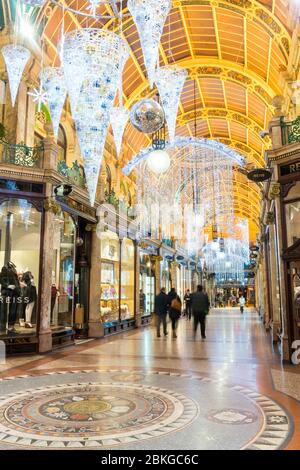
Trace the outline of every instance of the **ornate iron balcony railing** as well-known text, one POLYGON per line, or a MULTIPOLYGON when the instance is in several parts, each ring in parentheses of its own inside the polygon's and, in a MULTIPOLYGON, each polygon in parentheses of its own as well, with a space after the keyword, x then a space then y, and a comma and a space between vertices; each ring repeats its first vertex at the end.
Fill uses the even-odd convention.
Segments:
POLYGON ((6 163, 15 165, 23 167, 33 167, 40 168, 42 164, 44 156, 44 147, 43 142, 40 146, 30 147, 24 144, 25 143, 13 144, 9 143, 2 139, 0 139, 0 145, 1 159, 2 163, 6 163))
POLYGON ((282 140, 282 144, 285 145, 290 144, 294 142, 300 142, 300 116, 299 116, 293 121, 285 122, 282 116, 280 123, 281 127, 282 140))

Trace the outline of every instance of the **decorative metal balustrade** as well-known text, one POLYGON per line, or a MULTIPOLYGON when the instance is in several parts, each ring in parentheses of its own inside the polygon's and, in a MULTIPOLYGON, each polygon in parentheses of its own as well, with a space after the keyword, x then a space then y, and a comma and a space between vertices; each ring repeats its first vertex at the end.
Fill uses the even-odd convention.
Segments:
POLYGON ((77 160, 73 162, 72 167, 68 167, 68 166, 65 161, 59 161, 57 165, 57 169, 59 173, 63 176, 72 184, 81 188, 86 189, 86 182, 83 167, 78 164, 77 160))
POLYGON ((1 159, 2 163, 6 163, 18 166, 24 167, 41 168, 44 156, 44 148, 43 144, 34 147, 30 147, 24 144, 25 143, 13 144, 9 143, 2 139, 0 141, 0 151, 1 159))
POLYGON ((283 145, 290 144, 296 142, 300 142, 300 116, 299 116, 293 121, 285 122, 283 118, 281 118, 281 123, 280 121, 281 126, 282 142, 283 145))

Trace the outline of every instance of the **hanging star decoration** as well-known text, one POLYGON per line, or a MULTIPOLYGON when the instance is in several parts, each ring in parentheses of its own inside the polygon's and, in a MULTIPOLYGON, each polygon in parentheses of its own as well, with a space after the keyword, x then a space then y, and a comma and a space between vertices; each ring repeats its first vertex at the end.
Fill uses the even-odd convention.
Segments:
POLYGON ((89 4, 91 4, 87 7, 91 12, 92 16, 96 17, 96 11, 100 4, 100 0, 89 0, 89 4))
POLYGON ((48 93, 44 92, 42 83, 41 81, 39 89, 35 88, 34 88, 32 92, 28 92, 28 96, 29 95, 33 97, 33 102, 37 103, 38 105, 38 112, 42 111, 41 110, 42 104, 45 104, 47 101, 47 94, 48 93))

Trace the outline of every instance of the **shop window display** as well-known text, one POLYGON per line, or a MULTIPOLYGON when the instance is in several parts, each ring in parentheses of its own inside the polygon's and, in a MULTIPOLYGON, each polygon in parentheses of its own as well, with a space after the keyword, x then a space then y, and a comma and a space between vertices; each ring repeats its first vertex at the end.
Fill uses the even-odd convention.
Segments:
POLYGON ((121 245, 121 304, 120 308, 121 312, 121 320, 129 319, 134 317, 134 302, 135 286, 134 277, 135 269, 134 244, 132 240, 124 238, 121 245))
POLYGON ((152 272, 150 256, 146 254, 141 253, 140 258, 140 308, 141 316, 146 316, 151 314, 154 310, 155 286, 155 278, 153 272, 152 272))
POLYGON ((293 245, 300 237, 300 201, 295 202, 286 204, 285 208, 286 216, 287 239, 287 246, 293 245))
POLYGON ((0 301, 0 324, 1 336, 6 335, 36 334, 38 292, 37 288, 39 276, 40 250, 41 224, 41 214, 30 201, 22 198, 10 198, 0 204, 0 259, 1 269, 0 276, 1 294, 0 301))
POLYGON ((171 278, 170 263, 168 259, 167 258, 163 258, 163 259, 161 262, 161 287, 163 287, 165 288, 167 293, 170 291, 171 287, 171 278))
POLYGON ((51 327, 73 327, 74 295, 74 279, 75 245, 76 227, 73 218, 66 212, 55 218, 54 237, 54 250, 52 274, 51 295, 51 327))
POLYGON ((101 306, 100 304, 101 319, 103 323, 115 321, 119 321, 119 281, 120 259, 120 244, 118 236, 112 232, 108 231, 101 234, 101 306))

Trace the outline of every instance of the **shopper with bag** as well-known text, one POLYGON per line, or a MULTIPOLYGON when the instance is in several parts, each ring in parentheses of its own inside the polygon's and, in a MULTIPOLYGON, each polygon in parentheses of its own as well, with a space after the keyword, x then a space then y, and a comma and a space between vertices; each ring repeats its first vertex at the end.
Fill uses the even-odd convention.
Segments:
POLYGON ((175 288, 171 288, 171 290, 168 295, 169 316, 171 320, 172 326, 172 334, 173 338, 177 338, 176 331, 178 324, 178 319, 179 319, 181 315, 182 303, 180 298, 177 294, 175 288))
POLYGON ((198 284, 196 292, 192 294, 192 311, 194 319, 194 335, 196 336, 197 329, 199 322, 201 329, 201 335, 202 339, 206 339, 206 317, 209 311, 210 304, 207 294, 203 292, 203 287, 198 284))

